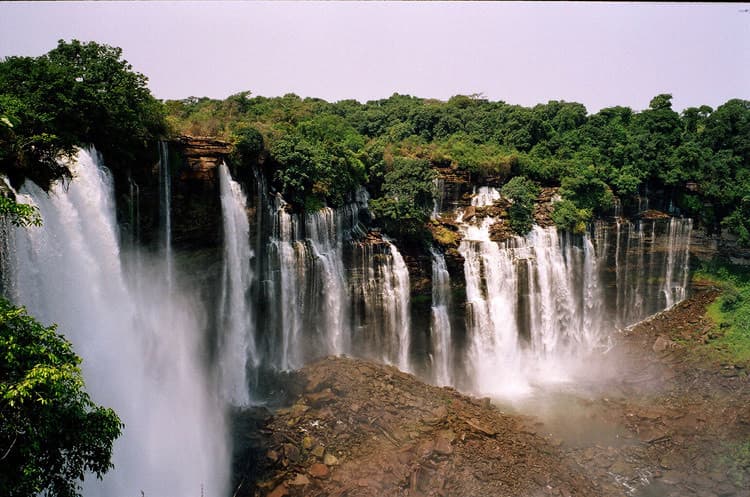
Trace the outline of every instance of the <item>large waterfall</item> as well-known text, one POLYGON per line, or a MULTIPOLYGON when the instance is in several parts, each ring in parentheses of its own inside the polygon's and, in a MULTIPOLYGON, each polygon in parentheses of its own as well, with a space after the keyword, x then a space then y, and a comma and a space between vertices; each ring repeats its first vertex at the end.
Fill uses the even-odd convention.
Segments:
POLYGON ((84 378, 95 402, 114 408, 125 424, 123 435, 115 444, 113 460, 116 468, 100 482, 87 477, 85 492, 87 496, 114 496, 225 495, 228 460, 223 412, 216 400, 201 357, 203 348, 200 304, 190 298, 191 292, 181 291, 170 264, 164 257, 141 257, 142 265, 125 271, 121 262, 111 180, 92 154, 82 151, 70 166, 74 179, 67 188, 56 184, 48 195, 29 181, 20 192, 23 202, 37 204, 45 224, 40 228, 16 229, 13 268, 12 298, 45 323, 57 322, 61 331, 71 340, 77 353, 83 357, 84 378))
MULTIPOLYGON (((112 180, 93 154, 82 150, 71 166, 74 178, 66 188, 56 184, 48 195, 29 181, 18 195, 39 207, 45 225, 37 229, 0 225, 2 290, 45 323, 57 322, 83 358, 84 375, 95 402, 114 408, 126 424, 123 437, 115 444, 115 470, 101 482, 87 482, 86 496, 226 495, 228 447, 224 416, 226 404, 241 407, 263 399, 264 373, 294 369, 328 354, 347 354, 374 359, 424 376, 426 380, 489 395, 524 395, 540 382, 567 378, 568 366, 590 353, 605 352, 613 332, 685 299, 688 280, 691 221, 676 218, 595 224, 585 236, 571 235, 536 225, 528 235, 495 241, 499 190, 484 187, 474 191, 471 208, 459 210, 455 221, 463 241, 451 255, 432 248, 429 254, 400 253, 397 241, 369 229, 368 194, 360 189, 345 205, 301 214, 268 188, 260 172, 246 193, 223 163, 217 169, 222 241, 213 263, 199 269, 179 264, 183 248, 171 244, 173 206, 168 154, 161 148, 158 189, 158 251, 140 247, 141 189, 131 179, 127 245, 119 245, 112 180), (206 279, 211 287, 198 289, 186 270, 217 274, 206 279), (420 300, 412 299, 413 289, 421 284, 420 300)), ((436 200, 433 216, 438 217, 443 206, 436 200)))

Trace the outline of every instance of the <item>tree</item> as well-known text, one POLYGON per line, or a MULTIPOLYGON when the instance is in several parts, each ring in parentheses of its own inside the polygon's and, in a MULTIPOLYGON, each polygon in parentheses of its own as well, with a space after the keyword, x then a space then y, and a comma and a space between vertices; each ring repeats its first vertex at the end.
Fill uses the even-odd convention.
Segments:
POLYGON ((533 214, 534 202, 539 194, 539 186, 534 182, 523 176, 515 176, 502 187, 501 193, 512 202, 508 212, 509 216, 509 224, 512 231, 518 235, 526 235, 532 228, 534 219, 533 214))
POLYGON ((8 497, 26 497, 42 493, 56 497, 77 497, 85 472, 92 472, 99 478, 112 467, 111 458, 113 442, 121 433, 122 424, 114 411, 94 404, 86 393, 79 365, 80 361, 65 338, 56 332, 55 326, 44 327, 22 309, 15 307, 0 297, 0 430, 0 495, 8 497))
POLYGON ((131 65, 123 58, 121 49, 93 42, 85 43, 75 40, 68 42, 60 40, 56 48, 41 57, 8 57, 0 63, 0 114, 15 119, 12 164, 0 164, 6 169, 12 165, 43 186, 63 174, 57 162, 59 154, 70 154, 79 146, 94 145, 103 155, 111 169, 149 158, 152 151, 148 143, 168 133, 163 105, 150 94, 145 76, 133 71, 131 65))
POLYGON ((555 203, 551 216, 556 225, 563 230, 576 234, 583 234, 586 230, 586 224, 591 218, 591 210, 578 208, 575 203, 567 199, 563 199, 555 203))
POLYGON ((429 218, 433 204, 435 172, 427 160, 402 157, 395 157, 384 176, 382 188, 383 195, 370 201, 371 211, 389 233, 415 240, 425 234, 426 229, 425 224, 429 218))
POLYGON ((8 218, 13 225, 21 227, 36 226, 40 226, 42 221, 37 207, 33 205, 18 203, 12 198, 4 195, 0 190, 0 218, 8 218))

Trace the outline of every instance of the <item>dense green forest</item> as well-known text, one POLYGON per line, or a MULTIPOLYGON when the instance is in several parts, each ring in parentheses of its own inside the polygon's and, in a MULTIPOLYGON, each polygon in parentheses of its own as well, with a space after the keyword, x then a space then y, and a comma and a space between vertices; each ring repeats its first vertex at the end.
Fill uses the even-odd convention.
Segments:
MULTIPOLYGON (((274 168, 274 182, 295 205, 311 208, 324 204, 339 205, 356 184, 366 183, 374 197, 373 210, 386 224, 412 232, 428 218, 430 207, 429 188, 432 166, 453 168, 502 183, 513 176, 522 176, 539 186, 560 186, 564 201, 556 207, 555 220, 566 228, 576 230, 591 217, 609 212, 616 197, 626 206, 646 191, 661 190, 672 201, 674 212, 694 217, 711 230, 726 227, 750 244, 750 101, 733 99, 714 110, 706 106, 687 108, 681 114, 672 109, 671 94, 656 95, 647 109, 638 113, 626 107, 609 107, 590 115, 582 104, 553 101, 530 108, 487 100, 479 96, 456 96, 445 102, 395 94, 387 99, 360 103, 351 99, 334 103, 291 95, 276 98, 254 97, 245 91, 222 100, 192 98, 165 102, 171 127, 181 133, 218 136, 241 141, 249 135, 257 148, 260 133, 274 168)), ((516 227, 522 232, 528 225, 521 218, 516 227)))
POLYGON ((191 97, 183 100, 160 102, 149 93, 146 76, 133 72, 119 49, 97 43, 60 42, 57 48, 40 57, 9 57, 0 63, 0 170, 15 180, 28 176, 43 184, 66 173, 54 159, 82 145, 95 145, 112 169, 123 168, 154 155, 153 141, 179 134, 219 136, 236 143, 236 162, 252 165, 261 156, 273 184, 295 208, 313 210, 325 205, 341 206, 359 185, 368 186, 374 218, 393 235, 417 239, 427 235, 425 228, 432 207, 433 183, 438 167, 468 172, 477 182, 490 180, 501 186, 514 177, 524 177, 505 189, 506 195, 516 195, 510 223, 516 232, 528 231, 530 198, 540 186, 559 186, 563 200, 557 203, 552 217, 562 228, 580 232, 593 217, 610 213, 616 200, 626 208, 647 191, 661 191, 675 213, 691 216, 711 231, 726 227, 745 244, 750 244, 750 101, 733 99, 715 109, 705 106, 674 111, 668 93, 655 96, 646 110, 638 112, 626 107, 611 107, 590 115, 580 103, 552 101, 529 108, 485 99, 481 95, 453 96, 448 102, 395 94, 386 99, 360 103, 351 99, 333 103, 291 94, 271 99, 242 92, 221 100, 191 97))

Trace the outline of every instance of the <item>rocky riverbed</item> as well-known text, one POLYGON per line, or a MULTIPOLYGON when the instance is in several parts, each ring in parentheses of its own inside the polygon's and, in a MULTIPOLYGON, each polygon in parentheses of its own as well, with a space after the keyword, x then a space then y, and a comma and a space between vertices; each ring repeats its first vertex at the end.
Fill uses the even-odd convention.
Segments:
POLYGON ((237 496, 495 496, 499 497, 580 496, 750 497, 750 383, 745 369, 738 365, 718 363, 699 351, 714 325, 705 318, 705 308, 719 292, 708 287, 672 309, 618 334, 610 351, 585 361, 584 375, 557 386, 543 387, 521 402, 470 398, 452 389, 430 386, 397 369, 350 358, 328 358, 306 367, 283 381, 291 403, 279 410, 254 409, 237 415, 237 431, 246 438, 235 462, 237 496))

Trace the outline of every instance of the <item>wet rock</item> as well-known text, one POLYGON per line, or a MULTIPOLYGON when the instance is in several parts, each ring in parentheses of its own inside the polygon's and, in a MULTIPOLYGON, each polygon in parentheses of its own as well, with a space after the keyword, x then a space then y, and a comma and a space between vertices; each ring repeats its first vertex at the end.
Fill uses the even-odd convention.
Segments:
POLYGON ((290 461, 295 462, 299 460, 300 456, 300 450, 296 445, 292 444, 284 444, 283 448, 284 452, 284 456, 290 461))
POLYGON ((309 450, 313 447, 314 443, 314 439, 313 438, 309 436, 305 436, 302 441, 302 448, 305 450, 309 450))

